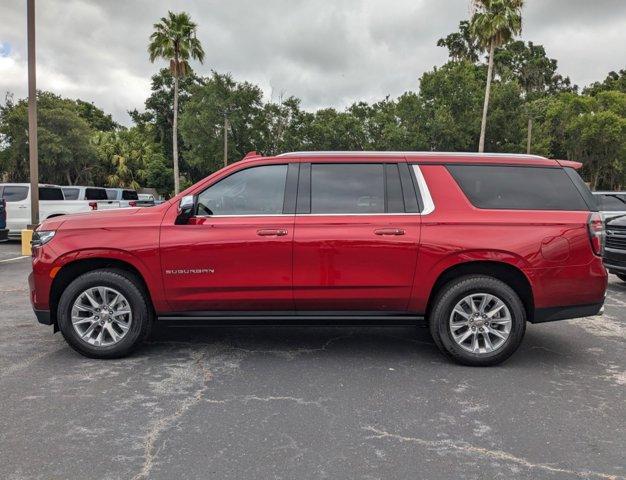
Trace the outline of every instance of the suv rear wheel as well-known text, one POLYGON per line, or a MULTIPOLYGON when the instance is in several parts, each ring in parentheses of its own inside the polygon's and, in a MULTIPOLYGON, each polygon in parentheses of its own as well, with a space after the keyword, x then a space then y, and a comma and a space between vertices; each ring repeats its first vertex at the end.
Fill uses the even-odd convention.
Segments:
POLYGON ((94 358, 118 358, 129 354, 147 336, 152 318, 146 295, 140 282, 131 274, 122 270, 102 269, 83 274, 70 283, 61 296, 57 312, 58 324, 63 335, 70 346, 83 355, 94 358))
POLYGON ((439 293, 434 303, 430 316, 430 330, 435 343, 443 353, 459 363, 474 366, 486 366, 498 364, 507 359, 518 348, 525 333, 526 317, 524 306, 515 291, 505 283, 495 278, 482 275, 471 275, 458 278, 445 285, 439 293))

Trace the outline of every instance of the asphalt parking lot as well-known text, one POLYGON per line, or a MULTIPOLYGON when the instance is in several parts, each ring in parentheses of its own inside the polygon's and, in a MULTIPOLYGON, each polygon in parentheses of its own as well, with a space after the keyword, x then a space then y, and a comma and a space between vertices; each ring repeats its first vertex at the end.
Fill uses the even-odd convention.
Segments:
POLYGON ((483 369, 457 366, 442 358, 424 328, 156 328, 149 342, 130 359, 103 361, 85 359, 67 347, 60 334, 36 323, 29 304, 26 279, 30 268, 29 258, 5 261, 19 256, 19 244, 0 244, 0 477, 10 479, 52 478, 85 479, 206 479, 411 478, 428 479, 514 479, 626 478, 626 285, 611 277, 605 316, 529 326, 522 348, 503 366, 483 369))

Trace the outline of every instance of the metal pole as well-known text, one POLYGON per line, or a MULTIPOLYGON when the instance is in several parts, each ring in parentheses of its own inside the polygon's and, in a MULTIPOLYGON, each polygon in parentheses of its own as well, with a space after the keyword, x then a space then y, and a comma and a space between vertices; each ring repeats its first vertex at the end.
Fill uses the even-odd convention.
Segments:
POLYGON ((532 117, 529 117, 528 122, 527 141, 527 154, 531 154, 532 131, 532 117))
POLYGON ((224 167, 226 167, 228 163, 228 118, 226 114, 224 116, 224 167))
POLYGON ((39 182, 38 165, 37 120, 36 76, 35 37, 35 0, 27 0, 27 33, 28 55, 28 89, 29 93, 28 106, 29 161, 30 179, 31 211, 31 223, 30 228, 34 229, 39 224, 39 193, 38 186, 39 182))

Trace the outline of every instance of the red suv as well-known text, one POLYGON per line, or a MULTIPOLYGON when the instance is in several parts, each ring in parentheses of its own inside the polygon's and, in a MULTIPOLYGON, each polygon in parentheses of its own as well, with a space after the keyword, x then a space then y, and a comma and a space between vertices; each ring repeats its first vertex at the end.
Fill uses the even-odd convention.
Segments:
POLYGON ((201 320, 242 325, 263 324, 413 324, 426 319, 437 347, 456 361, 471 365, 492 365, 509 357, 519 347, 527 324, 594 315, 601 312, 608 278, 601 257, 604 240, 603 224, 591 193, 575 171, 581 164, 522 155, 427 153, 311 152, 292 153, 266 158, 253 153, 201 181, 164 204, 146 209, 121 209, 47 219, 39 228, 34 238, 31 298, 39 322, 59 328, 71 347, 90 357, 107 358, 126 355, 145 338, 154 320, 201 320))

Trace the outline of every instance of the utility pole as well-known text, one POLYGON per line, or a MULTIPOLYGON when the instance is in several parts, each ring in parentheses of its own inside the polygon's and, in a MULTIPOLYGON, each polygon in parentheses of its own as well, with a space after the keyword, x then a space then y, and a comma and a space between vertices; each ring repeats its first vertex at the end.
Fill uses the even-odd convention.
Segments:
POLYGON ((529 116, 528 121, 527 140, 527 154, 531 154, 532 124, 532 118, 533 117, 529 116))
POLYGON ((227 113, 225 113, 224 116, 224 133, 223 131, 224 139, 223 141, 224 145, 224 155, 223 159, 225 168, 228 164, 228 131, 229 125, 227 113))
POLYGON ((33 229, 39 224, 39 188, 38 161, 37 116, 36 77, 35 32, 35 0, 27 0, 27 22, 28 66, 28 127, 29 149, 30 188, 31 204, 31 224, 29 228, 33 229))

